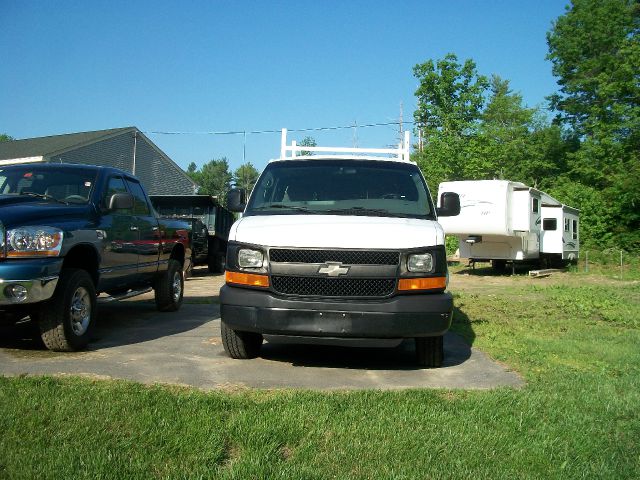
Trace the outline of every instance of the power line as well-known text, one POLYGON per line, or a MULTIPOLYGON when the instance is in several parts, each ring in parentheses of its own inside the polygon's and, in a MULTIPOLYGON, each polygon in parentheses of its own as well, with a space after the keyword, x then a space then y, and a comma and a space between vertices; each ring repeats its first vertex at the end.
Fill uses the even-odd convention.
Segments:
MULTIPOLYGON (((267 129, 269 130, 257 130, 247 131, 243 130, 233 131, 158 131, 144 131, 145 134, 172 135, 240 135, 257 134, 278 133, 282 130, 267 129)), ((347 129, 355 128, 353 123, 352 125, 338 126, 316 127, 310 128, 288 129, 289 132, 301 132, 324 131, 347 129)), ((383 126, 398 125, 401 123, 397 121, 385 122, 365 124, 358 124, 356 128, 366 128, 383 126)), ((404 121, 405 124, 414 124, 414 122, 408 121, 404 121)))

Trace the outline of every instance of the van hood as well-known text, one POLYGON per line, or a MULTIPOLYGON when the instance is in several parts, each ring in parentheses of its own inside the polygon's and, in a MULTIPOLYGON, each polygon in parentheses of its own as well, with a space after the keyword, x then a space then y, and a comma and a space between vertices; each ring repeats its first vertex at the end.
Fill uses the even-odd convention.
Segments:
POLYGON ((379 249, 405 249, 444 244, 444 233, 441 226, 435 221, 422 219, 354 216, 318 215, 259 215, 245 217, 234 223, 229 235, 230 241, 274 247, 324 248, 379 249))

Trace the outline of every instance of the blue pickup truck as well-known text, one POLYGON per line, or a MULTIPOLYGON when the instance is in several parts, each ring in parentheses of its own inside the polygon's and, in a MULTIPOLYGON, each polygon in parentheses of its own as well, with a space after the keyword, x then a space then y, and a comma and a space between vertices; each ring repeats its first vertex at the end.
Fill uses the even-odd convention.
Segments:
POLYGON ((96 322, 96 307, 98 298, 105 301, 117 300, 154 290, 156 305, 160 311, 176 311, 182 303, 185 271, 190 267, 191 249, 189 241, 189 226, 183 222, 158 218, 139 180, 119 169, 82 165, 34 163, 0 167, 0 320, 13 321, 29 316, 38 327, 45 346, 54 351, 72 351, 84 348, 91 338, 96 322))

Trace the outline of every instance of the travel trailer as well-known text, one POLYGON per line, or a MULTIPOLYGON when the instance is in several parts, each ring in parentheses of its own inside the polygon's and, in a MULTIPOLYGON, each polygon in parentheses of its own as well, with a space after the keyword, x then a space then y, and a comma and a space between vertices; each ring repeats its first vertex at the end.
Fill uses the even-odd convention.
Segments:
POLYGON ((456 192, 460 197, 461 210, 458 216, 445 217, 438 219, 446 234, 459 238, 460 257, 469 259, 472 264, 481 261, 490 261, 495 269, 503 269, 508 262, 536 263, 543 267, 558 266, 577 260, 579 252, 579 211, 560 202, 543 192, 520 183, 506 180, 480 180, 443 182, 439 186, 439 192, 456 192))

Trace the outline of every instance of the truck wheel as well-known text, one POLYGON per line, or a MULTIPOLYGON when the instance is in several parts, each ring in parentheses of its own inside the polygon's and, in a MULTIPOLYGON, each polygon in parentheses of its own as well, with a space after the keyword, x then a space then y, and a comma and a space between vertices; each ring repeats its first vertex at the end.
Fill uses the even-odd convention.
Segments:
POLYGON ((221 320, 221 334, 223 346, 228 355, 232 358, 237 359, 250 359, 258 356, 263 340, 262 335, 257 333, 237 331, 230 328, 221 320))
POLYGON ((96 295, 92 279, 86 271, 81 269, 66 268, 62 270, 60 277, 53 296, 49 301, 43 303, 35 314, 43 342, 48 349, 55 351, 73 351, 83 349, 90 340, 95 325, 96 295))
POLYGON ((183 300, 184 282, 184 278, 180 262, 170 258, 167 269, 154 284, 156 308, 160 311, 175 311, 179 309, 183 300))
POLYGON ((442 366, 444 355, 444 347, 443 336, 436 336, 432 337, 419 337, 415 338, 416 351, 417 361, 419 365, 428 368, 437 368, 442 366))

